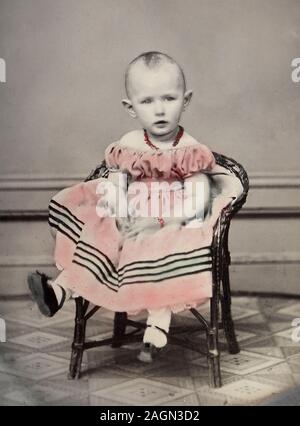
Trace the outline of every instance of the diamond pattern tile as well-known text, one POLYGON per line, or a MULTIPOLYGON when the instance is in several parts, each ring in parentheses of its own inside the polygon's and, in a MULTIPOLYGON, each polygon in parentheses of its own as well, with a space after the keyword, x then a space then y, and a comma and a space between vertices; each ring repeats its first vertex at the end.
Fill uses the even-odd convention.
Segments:
POLYGON ((294 347, 299 348, 300 346, 300 342, 296 341, 292 338, 295 333, 296 332, 297 336, 296 336, 298 341, 299 332, 297 332, 296 331, 295 328, 290 328, 285 330, 284 330, 274 334, 274 336, 278 346, 287 347, 294 347))
MULTIPOLYGON (((257 405, 277 398, 300 383, 300 344, 291 341, 292 319, 300 317, 300 302, 291 299, 234 297, 232 309, 236 327, 236 334, 242 350, 237 356, 228 354, 223 330, 220 334, 221 364, 223 386, 219 389, 209 388, 208 370, 206 357, 196 352, 170 344, 158 360, 151 364, 142 364, 136 357, 140 347, 139 342, 114 349, 108 346, 92 349, 84 353, 82 367, 82 378, 78 381, 67 380, 74 323, 74 301, 69 302, 53 319, 41 316, 32 301, 0 302, 0 306, 7 323, 7 343, 0 343, 0 381, 1 405, 75 405, 118 406, 137 405, 155 406, 257 405)), ((111 337, 113 313, 102 309, 88 322, 87 340, 96 340, 111 337)), ((195 318, 187 311, 173 317, 172 326, 193 325, 195 318)), ((199 343, 205 347, 205 333, 194 332, 185 334, 186 339, 199 339, 199 343)), ((203 315, 207 315, 209 304, 197 307, 203 315)), ((146 317, 144 312, 132 319, 143 321, 146 317)))
POLYGON ((35 385, 29 389, 23 390, 16 390, 7 394, 6 398, 15 402, 19 403, 23 405, 47 405, 47 403, 52 402, 56 400, 62 399, 68 396, 68 392, 63 392, 56 389, 51 392, 48 386, 40 385, 35 385))
POLYGON ((295 318, 300 318, 300 301, 299 303, 293 304, 289 306, 282 308, 277 311, 278 314, 285 315, 295 318))
POLYGON ((284 353, 282 348, 276 346, 275 340, 276 339, 272 336, 267 338, 264 337, 254 341, 249 342, 247 341, 241 342, 241 347, 246 350, 251 352, 260 353, 263 355, 277 358, 281 358, 283 359, 285 358, 284 353))
MULTIPOLYGON (((221 357, 221 369, 226 372, 239 375, 244 375, 252 373, 259 370, 282 362, 282 359, 278 359, 273 357, 269 357, 259 354, 252 353, 247 351, 242 351, 236 355, 226 354, 221 357)), ((197 360, 191 362, 194 364, 205 365, 206 361, 202 357, 197 360)))
POLYGON ((226 395, 227 399, 233 403, 238 404, 249 404, 260 401, 265 398, 271 395, 279 395, 281 388, 277 386, 273 385, 269 385, 262 383, 246 379, 242 379, 229 384, 226 384, 223 388, 214 390, 216 394, 226 395))
POLYGON ((56 357, 42 353, 35 353, 18 358, 12 363, 0 363, 0 371, 34 380, 38 380, 42 379, 58 374, 62 372, 67 371, 68 366, 68 362, 66 360, 56 357))
MULTIPOLYGON (((255 338, 257 336, 255 333, 239 330, 237 329, 235 330, 237 339, 239 342, 243 342, 247 340, 255 338)), ((222 333, 219 338, 219 342, 226 344, 226 339, 224 334, 222 333)))
POLYGON ((64 322, 73 321, 74 319, 74 308, 72 312, 68 312, 67 310, 61 310, 53 317, 49 318, 42 315, 39 311, 35 305, 30 309, 21 309, 4 315, 5 320, 27 325, 32 327, 41 328, 49 326, 52 327, 56 324, 64 322))
POLYGON ((297 354, 292 356, 288 358, 288 362, 290 363, 294 363, 299 364, 299 374, 300 372, 300 355, 299 353, 297 354))
POLYGON ((16 337, 8 340, 9 342, 37 349, 42 349, 47 347, 53 345, 64 342, 68 342, 68 339, 64 337, 52 334, 39 331, 36 331, 31 333, 16 337))
POLYGON ((105 390, 100 390, 92 394, 95 396, 100 396, 105 397, 109 393, 112 399, 128 405, 154 405, 163 404, 187 395, 191 393, 191 391, 186 389, 180 388, 170 385, 163 384, 158 382, 147 379, 136 379, 117 385, 105 390))
POLYGON ((252 380, 262 382, 268 384, 274 384, 274 383, 283 388, 289 387, 293 385, 294 381, 293 379, 293 375, 291 367, 286 363, 280 363, 254 373, 255 374, 250 374, 246 376, 252 380))

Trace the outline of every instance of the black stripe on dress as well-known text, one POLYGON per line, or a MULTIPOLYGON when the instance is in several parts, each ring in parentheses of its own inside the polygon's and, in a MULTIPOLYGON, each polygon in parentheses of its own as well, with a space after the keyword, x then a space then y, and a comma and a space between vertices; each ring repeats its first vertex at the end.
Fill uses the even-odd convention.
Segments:
POLYGON ((118 280, 118 274, 116 271, 112 271, 105 262, 104 260, 87 250, 79 246, 79 244, 78 244, 76 249, 76 253, 79 250, 88 255, 95 258, 100 264, 102 264, 106 271, 108 276, 109 276, 114 280, 118 280))
POLYGON ((123 265, 118 271, 119 273, 125 268, 132 265, 137 265, 143 263, 149 264, 158 262, 166 259, 171 258, 175 256, 180 256, 189 255, 198 251, 207 250, 209 250, 209 253, 207 253, 207 256, 211 256, 211 247, 209 246, 204 246, 206 247, 197 248, 189 251, 183 252, 178 252, 170 254, 158 259, 143 261, 136 261, 123 265))
POLYGON ((148 281, 143 280, 139 280, 132 282, 128 282, 124 283, 119 287, 126 285, 137 284, 141 283, 154 282, 159 282, 164 281, 167 279, 172 279, 189 275, 196 274, 200 272, 212 271, 211 270, 213 269, 211 267, 207 267, 209 268, 201 269, 197 270, 188 272, 183 272, 181 273, 170 277, 157 279, 152 279, 148 281))
MULTIPOLYGON (((142 269, 152 270, 152 272, 147 271, 144 275, 143 273, 127 276, 128 272, 132 272, 133 270, 128 271, 125 276, 121 277, 120 280, 118 275, 118 277, 114 277, 103 260, 94 254, 88 251, 77 246, 76 250, 80 250, 85 253, 95 258, 98 263, 93 262, 91 259, 76 252, 74 255, 79 257, 87 262, 92 264, 99 270, 102 276, 102 280, 104 280, 109 284, 114 286, 119 284, 123 282, 123 281, 127 281, 133 278, 146 276, 150 277, 158 275, 163 275, 178 269, 190 269, 196 266, 201 265, 211 265, 212 261, 208 260, 191 264, 184 263, 188 259, 184 258, 180 258, 162 265, 151 266, 143 268, 142 269), (166 266, 175 265, 179 262, 183 263, 182 265, 166 270, 166 266), (106 273, 99 267, 102 266, 106 271, 106 273)), ((198 256, 194 256, 193 258, 189 258, 188 260, 195 260, 200 259, 204 257, 206 258, 209 256, 202 255, 198 256)))
POLYGON ((56 218, 56 217, 49 214, 48 220, 50 219, 54 222, 58 223, 59 224, 70 231, 72 235, 77 237, 78 240, 80 238, 80 234, 79 234, 70 227, 70 226, 60 219, 56 218))
POLYGON ((84 225, 84 222, 79 219, 66 207, 62 205, 56 201, 52 199, 52 201, 51 199, 49 206, 52 203, 56 205, 58 207, 62 209, 68 213, 73 219, 79 223, 79 224, 84 225))
MULTIPOLYGON (((191 265, 180 265, 173 268, 161 271, 155 272, 150 272, 152 273, 147 272, 144 274, 140 273, 135 275, 127 276, 124 277, 119 280, 120 284, 122 285, 132 279, 132 278, 149 277, 149 278, 154 277, 158 275, 167 275, 164 279, 170 279, 174 277, 172 276, 168 276, 172 271, 185 269, 187 270, 192 269, 198 266, 203 265, 210 265, 210 269, 211 269, 212 261, 210 260, 208 261, 202 262, 198 262, 191 265)), ((152 281, 150 278, 149 280, 145 280, 148 281, 152 281)), ((144 278, 143 281, 145 281, 144 278)))
POLYGON ((82 231, 82 226, 81 226, 77 223, 66 213, 64 213, 60 211, 55 208, 50 204, 49 207, 49 211, 60 217, 60 218, 64 217, 68 219, 79 231, 82 231))
POLYGON ((117 292, 120 287, 127 285, 128 285, 151 282, 159 282, 164 281, 167 279, 172 279, 186 276, 194 274, 201 272, 211 271, 212 269, 211 267, 209 268, 194 270, 196 271, 184 272, 180 273, 171 277, 155 279, 151 279, 150 281, 140 280, 137 281, 124 283, 117 289, 112 288, 108 286, 104 283, 102 281, 99 277, 97 273, 96 273, 89 267, 74 259, 73 260, 72 262, 78 265, 79 265, 89 271, 100 283, 104 285, 110 290, 117 292))
POLYGON ((102 252, 98 249, 82 240, 81 240, 77 243, 80 244, 81 244, 89 248, 94 250, 106 259, 107 262, 110 266, 113 271, 118 274, 118 272, 114 265, 106 254, 102 252))
POLYGON ((91 268, 93 270, 92 265, 95 267, 98 272, 93 271, 97 276, 99 281, 103 282, 101 283, 103 284, 109 288, 114 287, 119 287, 118 282, 114 283, 108 280, 106 275, 98 264, 89 259, 85 257, 80 255, 79 253, 75 253, 74 255, 74 259, 72 261, 73 263, 77 263, 78 261, 79 260, 75 261, 75 257, 80 259, 88 264, 89 265, 88 267, 85 263, 81 263, 81 266, 87 267, 90 271, 91 268))
POLYGON ((104 283, 103 283, 99 277, 92 269, 78 261, 77 262, 74 258, 72 261, 72 262, 86 269, 100 282, 104 285, 110 290, 116 292, 118 292, 118 289, 115 289, 108 286, 104 283))
MULTIPOLYGON (((183 261, 196 259, 207 258, 211 259, 211 255, 212 254, 208 253, 206 254, 202 254, 186 258, 187 257, 181 257, 162 264, 158 264, 158 262, 162 261, 161 260, 160 258, 158 261, 155 261, 157 264, 149 265, 147 265, 148 261, 142 261, 140 262, 147 264, 143 266, 139 266, 120 272, 120 270, 118 271, 120 276, 124 276, 124 274, 130 273, 130 272, 142 269, 146 269, 150 270, 153 269, 167 266, 179 261, 183 261)), ((155 262, 150 262, 153 263, 155 262)))
POLYGON ((48 222, 50 226, 56 229, 63 234, 72 241, 75 243, 73 244, 77 244, 77 240, 76 240, 69 234, 58 225, 55 223, 51 223, 51 221, 52 220, 48 219, 48 222))

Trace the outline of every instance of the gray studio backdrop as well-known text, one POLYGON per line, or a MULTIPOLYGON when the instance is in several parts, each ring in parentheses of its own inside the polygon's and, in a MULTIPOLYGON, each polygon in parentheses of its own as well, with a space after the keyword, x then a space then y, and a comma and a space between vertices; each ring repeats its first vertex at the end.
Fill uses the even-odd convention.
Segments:
POLYGON ((1 223, 0 290, 1 294, 23 294, 26 290, 24 277, 26 272, 36 266, 50 271, 52 245, 45 221, 25 221, 26 213, 45 211, 50 196, 60 189, 81 179, 102 159, 105 147, 125 132, 137 126, 123 111, 120 100, 124 96, 123 75, 128 61, 145 50, 162 50, 175 57, 182 65, 186 73, 189 88, 194 90, 194 99, 182 122, 191 134, 214 150, 233 157, 242 163, 248 171, 251 179, 251 191, 247 207, 252 215, 251 219, 242 216, 234 222, 231 235, 233 286, 239 289, 256 289, 280 291, 298 291, 299 259, 299 191, 300 84, 291 80, 291 61, 300 55, 300 0, 20 0, 0 0, 0 57, 6 61, 6 83, 0 83, 0 209, 19 215, 19 222, 1 223), (265 212, 271 212, 272 218, 265 218, 265 212))

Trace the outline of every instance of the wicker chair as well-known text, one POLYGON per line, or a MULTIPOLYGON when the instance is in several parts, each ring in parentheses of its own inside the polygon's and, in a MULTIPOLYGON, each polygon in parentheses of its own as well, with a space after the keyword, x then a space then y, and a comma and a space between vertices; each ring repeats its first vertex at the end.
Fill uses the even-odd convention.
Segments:
MULTIPOLYGON (((220 355, 218 341, 218 334, 219 328, 223 328, 227 343, 229 354, 237 354, 240 350, 236 337, 231 312, 231 296, 229 275, 230 255, 228 247, 228 236, 231 218, 239 211, 246 200, 249 187, 249 183, 247 174, 243 167, 234 160, 214 152, 217 165, 223 167, 232 176, 238 177, 242 190, 236 200, 223 208, 214 226, 211 248, 212 252, 212 277, 213 287, 210 302, 210 319, 206 319, 195 309, 191 307, 190 311, 196 318, 196 330, 205 330, 206 336, 206 347, 203 351, 199 343, 192 342, 187 339, 180 339, 179 335, 184 335, 185 330, 191 332, 191 327, 170 327, 168 343, 179 345, 206 355, 208 361, 210 386, 216 388, 222 386, 220 367, 220 355), (219 313, 221 307, 221 322, 219 313)), ((88 349, 108 345, 117 348, 126 343, 142 341, 145 324, 128 319, 126 312, 115 312, 112 337, 101 341, 85 341, 85 333, 87 322, 101 307, 95 306, 89 309, 89 302, 81 297, 75 298, 76 310, 74 335, 69 372, 69 379, 78 379, 80 375, 83 352, 88 349), (129 324, 134 330, 126 334, 126 328, 129 324)), ((103 161, 88 177, 86 181, 108 176, 109 172, 103 161)))

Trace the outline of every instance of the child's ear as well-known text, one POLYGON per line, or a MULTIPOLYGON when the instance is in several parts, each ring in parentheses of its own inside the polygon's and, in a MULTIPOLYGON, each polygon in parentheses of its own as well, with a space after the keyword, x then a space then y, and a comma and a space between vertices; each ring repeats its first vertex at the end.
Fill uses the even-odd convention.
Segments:
POLYGON ((133 108, 132 102, 128 99, 123 99, 121 102, 125 109, 132 118, 136 118, 137 115, 136 114, 133 108))
POLYGON ((188 106, 191 100, 193 93, 193 91, 191 90, 189 90, 185 92, 184 97, 183 109, 185 110, 188 106))

